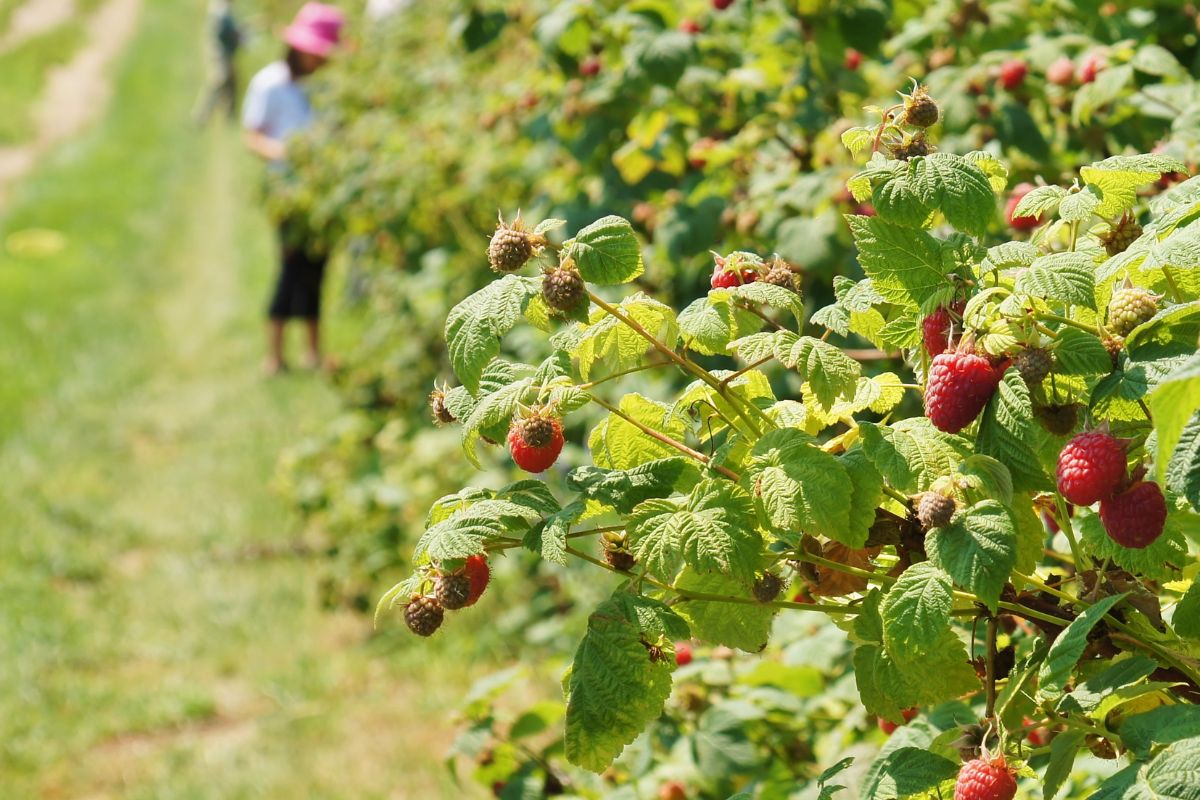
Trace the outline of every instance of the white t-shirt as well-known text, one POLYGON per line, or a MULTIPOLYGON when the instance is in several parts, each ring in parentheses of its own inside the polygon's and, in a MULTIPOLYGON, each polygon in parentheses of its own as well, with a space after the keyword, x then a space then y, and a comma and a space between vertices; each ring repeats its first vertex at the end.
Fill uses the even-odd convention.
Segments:
POLYGON ((312 120, 312 112, 308 97, 303 88, 292 78, 286 63, 279 61, 266 66, 256 74, 249 84, 243 106, 242 122, 246 129, 256 131, 274 139, 282 140, 308 126, 312 120))

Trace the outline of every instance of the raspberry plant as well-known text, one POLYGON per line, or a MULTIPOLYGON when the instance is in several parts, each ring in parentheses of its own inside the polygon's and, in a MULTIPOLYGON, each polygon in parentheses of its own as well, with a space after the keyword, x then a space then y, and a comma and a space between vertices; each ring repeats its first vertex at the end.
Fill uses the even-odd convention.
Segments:
POLYGON ((852 151, 872 154, 847 189, 877 214, 847 216, 865 279, 835 279, 836 301, 812 312, 794 288, 764 279, 778 263, 745 251, 716 257, 711 290, 678 310, 643 291, 621 292, 644 274, 644 253, 628 220, 604 216, 556 246, 549 239, 564 223, 549 219, 533 229, 546 246, 522 271, 500 277, 454 307, 445 323, 447 350, 458 381, 440 400, 461 426, 463 453, 478 467, 481 445, 502 442, 534 417, 571 431, 587 421, 590 463, 564 471, 560 482, 523 480, 498 488, 468 488, 435 502, 413 554, 414 574, 382 597, 379 606, 423 615, 440 575, 458 571, 465 559, 525 549, 556 565, 576 561, 611 573, 612 594, 593 611, 565 678, 565 755, 574 765, 600 772, 663 711, 682 640, 758 652, 768 643, 776 616, 803 609, 829 615, 849 636, 858 695, 869 713, 897 724, 909 710, 966 698, 975 719, 955 735, 885 752, 871 770, 869 798, 984 790, 983 763, 1041 783, 1052 798, 1083 748, 1124 754, 1129 764, 1106 782, 1097 797, 1200 797, 1199 631, 1190 544, 1200 504, 1200 299, 1195 240, 1200 219, 1200 178, 1186 181, 1143 208, 1137 190, 1185 167, 1166 155, 1114 156, 1084 167, 1072 185, 1033 187, 1008 214, 1040 220, 1030 238, 987 246, 1008 171, 992 154, 939 152, 902 105, 842 137, 852 151), (1070 435, 1101 426, 1122 439, 1127 459, 1114 486, 1107 463, 1099 507, 1071 507, 1055 486, 1056 467, 1070 435), (1113 298, 1131 285, 1162 296, 1161 308, 1119 335, 1109 328, 1113 298), (521 323, 545 332, 547 355, 535 364, 511 358, 505 339, 521 323), (654 398, 619 388, 651 371, 683 376, 676 396, 654 398), (951 307, 954 348, 930 358, 926 319, 951 307), (834 343, 854 334, 893 356, 898 371, 884 371, 834 343), (559 270, 572 269, 586 285, 576 308, 546 299, 559 270), (1143 233, 1112 255, 1109 232, 1134 214, 1143 233), (1061 730, 1051 746, 1024 747, 1026 726, 1061 730), (1045 354, 1034 371, 1026 363, 1032 350, 1045 354))

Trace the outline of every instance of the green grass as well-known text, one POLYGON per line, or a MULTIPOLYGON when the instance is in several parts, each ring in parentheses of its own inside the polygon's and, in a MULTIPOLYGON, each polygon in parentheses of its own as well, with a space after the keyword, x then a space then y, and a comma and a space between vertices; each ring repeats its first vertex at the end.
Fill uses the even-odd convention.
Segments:
POLYGON ((55 66, 66 63, 84 41, 84 20, 74 19, 65 24, 27 40, 0 56, 0 75, 5 76, 0 82, 0 107, 5 110, 0 116, 0 145, 19 143, 27 140, 34 133, 31 111, 46 82, 49 71, 55 66))
POLYGON ((319 379, 302 373, 271 382, 259 378, 261 312, 272 271, 272 240, 256 206, 256 166, 248 163, 233 132, 216 126, 202 135, 189 129, 188 112, 202 79, 199 4, 147 2, 138 37, 120 67, 110 114, 93 132, 66 148, 13 193, 0 233, 47 227, 66 235, 66 249, 42 258, 0 253, 0 570, 6 609, 0 617, 0 783, 5 797, 274 798, 458 797, 439 762, 453 732, 448 721, 466 683, 491 667, 451 657, 463 634, 417 643, 412 637, 372 636, 369 618, 322 611, 317 596, 317 564, 305 558, 252 556, 254 545, 289 542, 298 523, 267 487, 279 448, 332 415, 336 398, 319 379))

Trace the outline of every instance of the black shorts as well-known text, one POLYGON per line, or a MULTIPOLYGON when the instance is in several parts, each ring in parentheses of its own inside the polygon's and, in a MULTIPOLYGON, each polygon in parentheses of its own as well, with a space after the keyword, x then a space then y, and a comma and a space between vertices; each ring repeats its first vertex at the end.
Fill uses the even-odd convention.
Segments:
POLYGON ((281 269, 268 312, 271 319, 297 318, 315 320, 320 317, 321 291, 327 258, 323 256, 313 256, 302 247, 294 247, 284 243, 281 249, 281 269))

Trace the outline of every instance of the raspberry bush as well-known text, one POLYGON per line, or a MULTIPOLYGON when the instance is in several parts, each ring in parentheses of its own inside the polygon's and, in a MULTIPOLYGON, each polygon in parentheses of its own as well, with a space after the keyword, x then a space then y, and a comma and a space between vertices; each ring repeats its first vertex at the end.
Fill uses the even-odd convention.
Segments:
MULTIPOLYGON (((1187 180, 1146 204, 1138 191, 1187 166, 1163 154, 1113 156, 1085 166, 1071 185, 1032 188, 1008 215, 1040 220, 1028 238, 997 243, 987 239, 1003 203, 1009 169, 982 150, 960 155, 938 150, 909 101, 841 137, 850 150, 870 157, 846 188, 876 213, 846 216, 865 278, 835 280, 833 301, 814 310, 793 287, 765 279, 780 263, 746 251, 714 257, 711 289, 677 309, 646 291, 628 291, 646 272, 645 253, 629 221, 610 214, 580 228, 558 245, 563 222, 548 219, 534 228, 546 246, 521 270, 499 277, 452 308, 445 325, 446 349, 459 385, 444 392, 444 407, 460 424, 464 458, 480 466, 493 443, 563 430, 572 442, 548 480, 462 489, 435 502, 412 555, 413 574, 381 598, 379 614, 398 607, 425 636, 439 583, 470 559, 498 559, 522 549, 560 567, 573 563, 609 573, 611 593, 591 612, 564 682, 563 752, 570 765, 601 773, 664 712, 679 663, 694 659, 694 645, 756 652, 768 647, 777 618, 803 610, 827 615, 844 631, 859 699, 868 714, 898 725, 912 709, 957 708, 883 750, 864 778, 864 797, 1012 797, 1018 780, 1055 796, 1080 752, 1120 754, 1126 764, 1103 783, 1094 797, 1200 797, 1200 669, 1192 545, 1200 502, 1200 364, 1200 287, 1193 241, 1200 212, 1200 178, 1187 180), (953 307, 962 333, 951 350, 930 357, 928 317, 953 307), (1161 298, 1153 315, 1120 313, 1121 334, 1108 326, 1132 286, 1161 298), (578 306, 563 310, 555 275, 572 268, 585 285, 578 306), (1135 217, 1143 233, 1114 255, 1107 243, 1113 226, 1135 217), (1056 731, 1050 744, 1029 749, 1024 740, 1029 727, 1056 731), (522 327, 542 332, 541 347, 508 344, 522 327), (861 337, 887 357, 883 361, 837 343, 861 337)), ((816 780, 833 792, 839 764, 816 780)), ((758 773, 762 790, 786 780, 758 773)), ((1006 70, 1006 91, 1021 87, 1006 70)))

